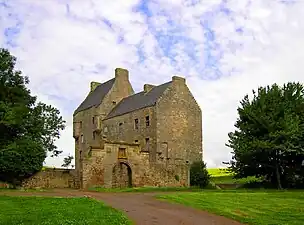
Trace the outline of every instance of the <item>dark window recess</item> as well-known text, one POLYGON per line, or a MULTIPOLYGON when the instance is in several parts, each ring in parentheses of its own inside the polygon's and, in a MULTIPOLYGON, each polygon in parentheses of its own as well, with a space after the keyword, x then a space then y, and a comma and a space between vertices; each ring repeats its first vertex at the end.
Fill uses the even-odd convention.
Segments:
POLYGON ((145 145, 143 151, 148 152, 149 152, 149 140, 150 142, 149 138, 145 138, 145 145))
POLYGON ((146 127, 149 127, 150 125, 150 121, 149 116, 146 116, 146 127))
POLYGON ((82 129, 82 121, 80 121, 79 124, 79 128, 82 129))
POLYGON ((119 123, 118 131, 121 132, 122 132, 122 131, 123 125, 122 127, 123 123, 119 123))
POLYGON ((135 119, 134 121, 135 125, 135 129, 138 129, 139 127, 139 123, 138 119, 135 119))
POLYGON ((145 138, 146 145, 150 144, 149 143, 149 138, 145 138))
POLYGON ((95 124, 95 117, 92 117, 92 124, 95 124))
POLYGON ((138 143, 138 140, 135 140, 135 143, 138 143))
POLYGON ((112 101, 113 105, 116 105, 116 101, 112 101))
POLYGON ((80 160, 82 160, 82 150, 81 152, 80 150, 79 155, 80 160))

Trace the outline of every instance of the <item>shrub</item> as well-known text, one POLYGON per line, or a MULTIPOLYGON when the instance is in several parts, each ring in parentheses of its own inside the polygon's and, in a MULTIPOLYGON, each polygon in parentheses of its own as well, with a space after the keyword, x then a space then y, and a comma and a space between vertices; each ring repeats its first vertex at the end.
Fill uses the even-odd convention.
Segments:
POLYGON ((193 186, 198 186, 201 188, 208 186, 211 177, 207 170, 206 165, 203 161, 195 161, 197 162, 193 162, 190 168, 190 185, 193 186))

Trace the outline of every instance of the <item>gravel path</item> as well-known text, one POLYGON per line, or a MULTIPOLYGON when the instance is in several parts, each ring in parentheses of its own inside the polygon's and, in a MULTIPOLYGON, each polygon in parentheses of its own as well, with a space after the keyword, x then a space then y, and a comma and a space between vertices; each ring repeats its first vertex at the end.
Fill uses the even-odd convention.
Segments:
POLYGON ((193 209, 192 208, 177 204, 173 204, 158 200, 154 198, 155 193, 108 193, 88 192, 73 190, 55 190, 51 192, 33 192, 1 191, 0 195, 37 196, 47 196, 70 197, 83 197, 85 196, 100 200, 117 209, 124 211, 128 217, 138 225, 242 225, 240 223, 224 217, 215 215, 204 211, 193 209))

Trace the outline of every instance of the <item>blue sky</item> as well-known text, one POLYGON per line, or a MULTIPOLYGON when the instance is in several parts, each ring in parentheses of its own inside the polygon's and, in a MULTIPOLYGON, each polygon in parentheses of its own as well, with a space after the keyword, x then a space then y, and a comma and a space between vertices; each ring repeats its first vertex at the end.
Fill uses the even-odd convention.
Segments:
POLYGON ((204 159, 209 167, 221 166, 221 162, 230 159, 230 149, 225 147, 228 132, 232 131, 236 116, 236 109, 242 97, 259 86, 290 81, 304 81, 302 70, 302 61, 304 54, 304 22, 300 19, 304 12, 304 1, 254 0, 212 0, 208 1, 192 0, 128 0, 122 1, 92 0, 85 1, 77 0, 71 1, 39 0, 0 0, 0 46, 10 49, 19 61, 17 65, 30 79, 30 89, 41 100, 59 108, 67 122, 67 127, 57 145, 65 151, 59 159, 47 159, 47 165, 61 165, 63 156, 74 153, 74 142, 72 136, 72 113, 89 91, 89 84, 92 80, 103 82, 113 77, 115 67, 124 67, 130 71, 130 79, 136 92, 142 90, 144 83, 160 84, 169 80, 174 74, 187 78, 187 83, 201 107, 203 112, 204 159))

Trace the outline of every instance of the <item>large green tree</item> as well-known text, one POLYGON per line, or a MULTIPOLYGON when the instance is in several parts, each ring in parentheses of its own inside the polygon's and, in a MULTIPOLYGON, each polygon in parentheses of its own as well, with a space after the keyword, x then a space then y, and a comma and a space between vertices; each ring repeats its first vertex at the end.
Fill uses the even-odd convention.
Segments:
POLYGON ((19 184, 25 179, 30 177, 42 169, 44 160, 49 152, 52 156, 56 156, 61 153, 54 144, 55 140, 59 138, 60 132, 65 126, 65 122, 60 115, 60 113, 56 108, 37 101, 35 96, 31 95, 30 91, 26 86, 29 82, 28 77, 22 75, 21 71, 15 69, 16 58, 10 54, 9 50, 0 48, 0 181, 8 182, 15 186, 19 184))
POLYGON ((304 181, 304 168, 302 165, 304 158, 304 88, 301 83, 290 82, 281 86, 274 84, 272 86, 260 87, 257 92, 253 91, 253 98, 250 100, 247 94, 241 102, 241 106, 238 109, 238 117, 235 125, 236 131, 229 133, 229 142, 227 146, 233 149, 233 157, 230 163, 230 167, 237 177, 256 176, 276 184, 278 188, 288 187, 304 181))

